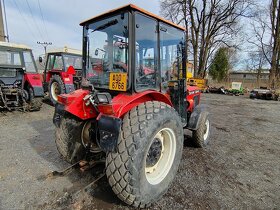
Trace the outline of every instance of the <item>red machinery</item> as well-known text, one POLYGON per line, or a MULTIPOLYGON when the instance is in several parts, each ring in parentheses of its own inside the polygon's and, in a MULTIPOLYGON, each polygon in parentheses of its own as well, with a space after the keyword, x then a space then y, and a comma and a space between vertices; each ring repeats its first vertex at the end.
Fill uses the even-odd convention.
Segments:
MULTIPOLYGON (((70 93, 76 89, 80 88, 81 79, 81 75, 82 61, 81 51, 65 47, 62 49, 58 49, 47 52, 47 59, 46 63, 43 77, 44 79, 43 83, 45 92, 49 92, 49 97, 53 104, 57 104, 57 95, 65 93, 70 93)), ((42 61, 42 58, 39 59, 42 61)))
POLYGON ((185 29, 159 17, 141 9, 134 5, 127 5, 80 23, 83 27, 83 72, 82 88, 68 94, 59 94, 53 120, 56 127, 56 143, 59 151, 65 160, 71 163, 84 159, 92 161, 106 160, 106 175, 113 190, 119 198, 128 204, 137 207, 146 207, 163 195, 174 178, 178 168, 182 154, 184 138, 184 128, 193 131, 193 143, 199 147, 205 146, 209 140, 210 121, 207 113, 200 104, 200 92, 193 87, 187 89, 186 83, 185 34, 185 29), (153 59, 150 71, 145 73, 143 69, 146 58, 153 59), (176 69, 172 69, 174 62, 182 63, 181 67, 177 65, 176 69), (176 72, 174 76, 169 72, 176 72), (181 76, 173 80, 177 75, 181 76))
POLYGON ((35 111, 40 110, 42 103, 42 99, 44 95, 41 79, 40 75, 37 70, 32 52, 30 48, 24 45, 14 44, 12 43, 0 42, 0 108, 5 108, 9 110, 14 109, 20 108, 24 110, 35 111))

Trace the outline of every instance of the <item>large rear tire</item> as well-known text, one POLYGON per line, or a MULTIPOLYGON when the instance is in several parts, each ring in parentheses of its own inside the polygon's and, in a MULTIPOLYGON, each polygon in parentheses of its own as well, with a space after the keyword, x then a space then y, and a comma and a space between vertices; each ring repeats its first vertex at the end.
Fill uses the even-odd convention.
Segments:
POLYGON ((35 97, 34 94, 33 89, 30 87, 28 91, 29 93, 29 99, 28 103, 29 107, 29 111, 39 111, 41 109, 42 105, 42 97, 35 97))
POLYGON ((65 92, 65 85, 60 76, 58 75, 53 75, 50 80, 48 90, 50 99, 53 105, 55 105, 56 104, 58 99, 58 95, 66 93, 65 92))
POLYGON ((182 153, 183 143, 183 129, 181 120, 176 111, 166 104, 154 101, 141 104, 129 111, 124 117, 120 135, 116 152, 111 152, 107 154, 106 163, 106 174, 110 185, 115 193, 121 200, 130 205, 143 208, 148 206, 160 198, 167 190, 173 180, 178 169, 182 153))
POLYGON ((66 161, 72 164, 80 160, 84 157, 85 153, 85 148, 82 143, 81 137, 82 129, 83 131, 84 122, 79 120, 74 116, 70 115, 65 115, 61 120, 59 127, 56 128, 55 135, 56 136, 55 140, 57 148, 59 152, 66 161))

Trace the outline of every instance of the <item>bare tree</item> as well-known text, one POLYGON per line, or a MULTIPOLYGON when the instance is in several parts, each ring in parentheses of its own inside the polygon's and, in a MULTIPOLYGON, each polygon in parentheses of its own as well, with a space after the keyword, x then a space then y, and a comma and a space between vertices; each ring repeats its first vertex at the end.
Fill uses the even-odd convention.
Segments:
POLYGON ((256 13, 253 19, 252 25, 253 27, 253 33, 256 35, 248 40, 248 42, 257 47, 257 50, 261 51, 264 57, 270 66, 270 73, 269 82, 271 87, 274 88, 278 82, 279 86, 280 76, 279 62, 280 58, 280 0, 272 0, 268 8, 262 6, 264 5, 257 5, 255 9, 256 13))
POLYGON ((248 57, 247 62, 248 69, 252 71, 257 72, 257 86, 260 86, 260 81, 261 75, 263 71, 266 64, 267 64, 267 60, 264 53, 263 52, 260 48, 255 51, 250 52, 248 57))
POLYGON ((237 47, 235 43, 232 41, 234 36, 238 34, 239 27, 238 24, 240 17, 248 15, 248 9, 251 4, 251 0, 209 0, 211 1, 203 0, 161 0, 161 11, 162 15, 174 22, 180 24, 184 24, 187 28, 190 27, 187 37, 191 47, 191 53, 193 57, 195 76, 199 76, 204 77, 206 73, 206 70, 209 65, 209 60, 213 54, 221 45, 231 47, 237 47))

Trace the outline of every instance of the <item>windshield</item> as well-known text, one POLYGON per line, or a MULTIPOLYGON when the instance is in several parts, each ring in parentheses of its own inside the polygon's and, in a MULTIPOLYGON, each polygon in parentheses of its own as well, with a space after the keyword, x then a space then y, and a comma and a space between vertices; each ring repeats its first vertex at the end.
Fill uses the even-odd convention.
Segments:
POLYGON ((125 91, 127 88, 128 64, 128 13, 124 13, 108 18, 107 18, 89 25, 84 34, 87 36, 87 58, 86 62, 87 74, 89 80, 95 87, 104 88, 108 88, 114 90, 120 90, 125 91))
POLYGON ((20 53, 18 52, 13 51, 9 51, 2 49, 0 51, 0 65, 17 66, 23 66, 20 58, 20 53))
POLYGON ((76 55, 63 55, 65 67, 66 71, 69 66, 73 66, 75 70, 76 69, 82 69, 82 56, 76 55))
POLYGON ((23 53, 24 61, 27 73, 28 72, 34 73, 36 72, 36 68, 33 57, 31 51, 24 51, 23 53))

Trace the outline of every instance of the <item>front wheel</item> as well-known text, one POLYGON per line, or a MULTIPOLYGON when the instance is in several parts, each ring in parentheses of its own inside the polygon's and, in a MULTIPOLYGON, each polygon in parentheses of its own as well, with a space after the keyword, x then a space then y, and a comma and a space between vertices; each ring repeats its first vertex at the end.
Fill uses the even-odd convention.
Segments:
POLYGON ((113 152, 107 154, 106 163, 106 175, 113 190, 120 199, 126 203, 135 207, 139 207, 143 208, 148 206, 160 198, 167 190, 174 178, 178 168, 182 154, 183 142, 183 129, 180 118, 175 110, 164 103, 154 101, 141 104, 129 111, 124 117, 118 144, 117 151, 113 152))
POLYGON ((208 115, 208 113, 204 112, 202 113, 201 114, 201 118, 198 127, 198 129, 193 131, 193 139, 195 146, 200 147, 204 147, 209 143, 210 129, 210 123, 208 115))

